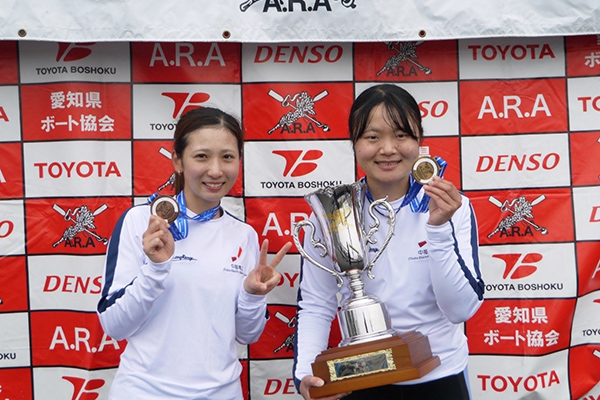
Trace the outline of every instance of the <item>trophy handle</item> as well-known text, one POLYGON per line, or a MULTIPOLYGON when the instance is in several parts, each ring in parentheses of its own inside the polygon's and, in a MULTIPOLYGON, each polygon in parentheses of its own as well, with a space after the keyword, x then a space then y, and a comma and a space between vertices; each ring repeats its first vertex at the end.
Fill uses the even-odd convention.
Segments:
POLYGON ((371 239, 372 235, 377 232, 380 224, 380 221, 373 211, 376 206, 383 205, 388 211, 389 221, 388 219, 389 229, 386 238, 379 251, 375 255, 365 268, 367 275, 370 279, 374 279, 374 275, 372 273, 372 269, 375 263, 389 243, 394 233, 396 215, 395 211, 391 205, 387 200, 387 195, 386 198, 380 199, 373 202, 369 205, 368 212, 375 222, 371 227, 365 238, 368 243, 374 244, 377 241, 371 239))
POLYGON ((336 271, 330 269, 324 266, 317 261, 308 254, 306 252, 303 248, 300 242, 299 237, 300 230, 305 226, 311 227, 310 241, 312 246, 319 249, 323 251, 319 256, 324 257, 328 254, 328 252, 324 244, 319 240, 315 240, 315 229, 314 225, 311 221, 303 220, 295 224, 292 237, 295 244, 300 254, 316 266, 323 270, 328 272, 337 278, 337 286, 341 287, 343 283, 342 275, 336 271))

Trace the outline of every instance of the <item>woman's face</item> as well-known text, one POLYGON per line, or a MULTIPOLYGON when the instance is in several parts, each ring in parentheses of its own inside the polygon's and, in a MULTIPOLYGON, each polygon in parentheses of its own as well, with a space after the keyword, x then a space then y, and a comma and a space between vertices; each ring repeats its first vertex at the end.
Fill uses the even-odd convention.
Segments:
POLYGON ((398 130, 392 123, 383 104, 379 104, 371 111, 366 128, 354 146, 355 156, 359 165, 366 174, 369 188, 375 200, 389 195, 388 201, 393 201, 403 196, 408 191, 409 177, 413 163, 419 154, 419 145, 417 141, 402 130, 398 130))
POLYGON ((234 184, 238 176, 240 164, 240 156, 236 137, 228 130, 222 127, 216 126, 202 128, 192 132, 188 136, 188 143, 181 156, 174 155, 173 160, 175 170, 183 172, 185 185, 184 192, 187 208, 197 214, 218 205, 221 199, 227 194, 234 184))

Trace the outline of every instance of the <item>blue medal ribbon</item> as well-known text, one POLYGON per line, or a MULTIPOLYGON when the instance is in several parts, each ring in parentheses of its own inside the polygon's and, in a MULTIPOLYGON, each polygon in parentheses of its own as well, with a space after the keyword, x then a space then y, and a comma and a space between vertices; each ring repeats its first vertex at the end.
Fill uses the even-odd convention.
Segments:
MULTIPOLYGON (((188 235, 188 220, 200 222, 211 221, 218 212, 220 208, 220 204, 199 214, 192 217, 188 216, 185 198, 183 191, 182 191, 174 197, 175 198, 180 208, 178 218, 168 227, 173 236, 175 241, 185 239, 188 235)), ((147 200, 149 205, 155 198, 159 196, 159 193, 153 193, 147 200)))
MULTIPOLYGON (((411 173, 409 176, 409 188, 401 204, 395 211, 396 213, 403 207, 409 204, 413 213, 423 213, 428 212, 430 197, 424 194, 420 201, 417 196, 423 186, 415 180, 411 173)), ((443 177, 447 164, 447 162, 438 156, 434 156, 435 159, 440 167, 439 177, 443 177)), ((366 195, 370 202, 374 201, 373 197, 369 190, 367 184, 366 189, 366 195)), ((366 183, 366 176, 361 179, 366 183)))

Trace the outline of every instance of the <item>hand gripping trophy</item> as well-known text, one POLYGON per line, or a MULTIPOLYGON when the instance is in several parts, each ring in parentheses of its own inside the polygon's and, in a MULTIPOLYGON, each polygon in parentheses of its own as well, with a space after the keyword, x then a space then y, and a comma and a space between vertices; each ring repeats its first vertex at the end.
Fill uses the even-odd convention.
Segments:
POLYGON ((341 305, 338 316, 342 339, 338 347, 323 351, 312 364, 313 374, 325 380, 325 386, 310 388, 311 397, 319 397, 419 378, 440 365, 439 357, 432 356, 428 338, 417 332, 398 334, 394 331, 385 305, 377 297, 364 293, 363 273, 373 280, 372 268, 392 237, 395 223, 395 212, 385 198, 371 202, 368 211, 375 222, 366 232, 362 219, 365 190, 365 182, 358 182, 320 189, 305 196, 312 209, 319 226, 324 243, 320 240, 315 240, 315 226, 311 221, 303 220, 294 227, 293 240, 302 256, 316 266, 332 274, 338 280, 338 287, 342 286, 346 277, 351 293, 350 299, 341 305), (381 206, 388 210, 389 218, 389 228, 386 238, 379 251, 369 261, 366 246, 374 243, 372 236, 379 228, 379 220, 373 210, 381 206), (300 243, 299 234, 303 227, 310 228, 310 244, 321 251, 320 257, 330 257, 336 270, 325 267, 306 252, 300 243))

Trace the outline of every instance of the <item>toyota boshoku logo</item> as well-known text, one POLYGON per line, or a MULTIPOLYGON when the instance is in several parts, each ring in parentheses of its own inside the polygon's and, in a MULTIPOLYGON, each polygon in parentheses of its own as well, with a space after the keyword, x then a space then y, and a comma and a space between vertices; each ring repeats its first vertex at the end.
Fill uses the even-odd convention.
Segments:
POLYGON ((283 177, 297 177, 304 176, 314 171, 319 165, 314 161, 319 159, 323 156, 323 152, 315 149, 309 150, 273 150, 272 153, 282 156, 287 161, 283 173, 283 177))

